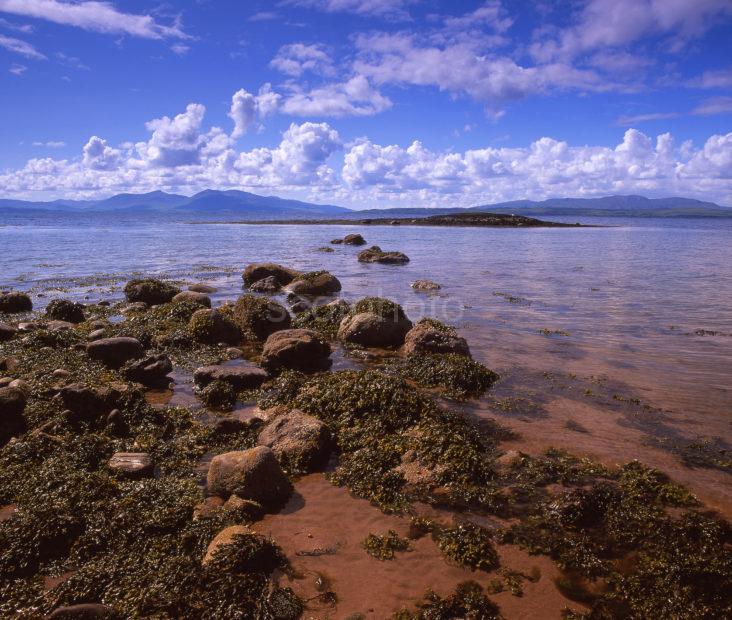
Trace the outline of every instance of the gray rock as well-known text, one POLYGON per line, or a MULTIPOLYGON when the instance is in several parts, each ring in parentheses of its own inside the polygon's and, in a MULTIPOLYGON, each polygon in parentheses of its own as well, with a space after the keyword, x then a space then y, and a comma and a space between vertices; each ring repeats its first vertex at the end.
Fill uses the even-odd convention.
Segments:
POLYGON ((372 246, 371 248, 361 251, 358 255, 358 260, 361 262, 370 263, 393 264, 407 264, 410 260, 406 255, 401 252, 395 251, 382 251, 380 247, 376 246, 372 246))
POLYGON ((318 419, 297 409, 277 414, 269 419, 258 435, 258 444, 270 447, 282 465, 292 471, 305 472, 313 471, 325 465, 328 459, 332 446, 331 436, 327 426, 318 419))
POLYGON ((94 341, 102 339, 106 336, 106 329, 102 328, 101 329, 97 329, 89 333, 87 337, 87 341, 94 341))
POLYGON ((125 286, 124 291, 129 302, 143 302, 150 305, 157 305, 170 302, 174 296, 181 292, 179 288, 167 282, 156 279, 149 278, 145 279, 130 280, 125 286))
POLYGON ((215 293, 217 290, 215 287, 204 283, 196 283, 188 286, 188 290, 191 291, 200 293, 211 294, 215 293))
POLYGON ((257 388, 268 379, 268 375, 266 371, 253 365, 242 365, 230 366, 216 365, 201 367, 194 372, 194 381, 197 387, 202 388, 214 381, 222 381, 228 384, 237 391, 257 388))
POLYGON ((328 295, 337 292, 341 290, 341 282, 334 276, 325 270, 314 274, 306 274, 307 277, 294 279, 286 288, 292 293, 299 295, 328 295))
POLYGON ((268 337, 264 345, 261 358, 263 367, 272 370, 277 370, 285 368, 304 370, 325 369, 331 364, 329 358, 331 351, 330 345, 316 332, 306 329, 290 329, 276 332, 268 337))
POLYGON ((419 322, 406 334, 403 351, 407 355, 454 353, 470 357, 470 351, 466 340, 458 335, 454 328, 443 325, 436 326, 425 320, 419 322))
POLYGON ((112 368, 119 368, 130 360, 140 358, 144 353, 142 346, 137 339, 128 337, 115 337, 111 338, 106 338, 94 341, 86 345, 86 351, 90 358, 102 361, 106 365, 112 368))
POLYGON ((421 279, 414 282, 409 286, 418 291, 433 291, 441 289, 441 285, 437 283, 430 280, 421 279))

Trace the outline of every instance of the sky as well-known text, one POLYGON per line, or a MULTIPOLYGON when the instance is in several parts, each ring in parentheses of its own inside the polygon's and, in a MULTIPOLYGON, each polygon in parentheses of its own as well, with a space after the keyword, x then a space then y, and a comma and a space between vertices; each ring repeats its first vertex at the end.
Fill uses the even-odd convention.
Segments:
POLYGON ((470 206, 510 200, 636 194, 652 197, 685 196, 732 206, 732 0, 472 0, 179 0, 173 3, 139 0, 0 0, 0 198, 100 198, 123 192, 167 191, 189 195, 204 189, 236 189, 358 208, 416 206, 470 206))

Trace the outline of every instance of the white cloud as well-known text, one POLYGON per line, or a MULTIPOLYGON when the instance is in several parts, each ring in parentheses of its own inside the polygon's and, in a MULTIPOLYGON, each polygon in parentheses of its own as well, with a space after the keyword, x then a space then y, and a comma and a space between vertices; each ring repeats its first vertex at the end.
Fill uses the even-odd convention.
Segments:
POLYGON ((389 17, 403 19, 409 17, 405 8, 415 0, 285 0, 284 5, 296 6, 334 13, 344 12, 367 16, 389 17))
POLYGON ((622 116, 617 119, 617 124, 620 126, 629 126, 645 122, 659 120, 663 120, 677 118, 680 114, 673 112, 667 113, 650 113, 626 116, 622 116))
POLYGON ((0 47, 7 49, 7 50, 24 56, 28 58, 39 60, 47 59, 45 55, 41 53, 31 44, 16 38, 0 35, 0 47))
POLYGON ((721 114, 732 114, 732 97, 728 96, 720 96, 718 97, 712 97, 704 101, 693 110, 691 114, 707 116, 721 114))
POLYGON ((181 56, 185 56, 191 48, 185 44, 177 43, 171 46, 171 51, 173 51, 176 55, 181 56))
POLYGON ((694 85, 706 89, 721 89, 732 88, 732 68, 726 69, 705 71, 699 79, 694 82, 694 85))
POLYGON ((278 14, 273 11, 261 11, 251 15, 247 20, 253 22, 264 21, 269 21, 274 20, 278 18, 278 14))
POLYGON ((126 13, 119 11, 109 2, 93 1, 66 2, 59 0, 0 0, 0 12, 47 20, 59 24, 77 27, 94 32, 124 34, 136 37, 151 39, 176 38, 188 38, 177 23, 166 25, 158 23, 151 15, 126 13))
POLYGON ((28 34, 33 32, 33 27, 29 24, 18 24, 9 21, 3 18, 0 18, 0 26, 7 29, 28 34))
POLYGON ((49 141, 45 142, 37 141, 33 142, 33 146, 41 147, 54 148, 61 148, 67 145, 62 141, 49 141))
POLYGON ((114 149, 107 144, 107 141, 96 136, 92 136, 83 148, 83 152, 82 165, 93 170, 104 170, 106 171, 115 170, 122 164, 122 154, 120 150, 114 149))
POLYGON ((295 116, 335 117, 350 116, 370 116, 388 109, 393 104, 390 100, 373 88, 364 76, 360 75, 341 83, 328 84, 305 92, 295 92, 286 97, 282 106, 282 112, 295 116))
POLYGON ((271 90, 271 86, 268 82, 262 86, 256 96, 241 88, 232 97, 232 102, 228 115, 234 122, 234 129, 232 133, 232 138, 238 138, 245 134, 256 121, 273 113, 277 110, 281 96, 271 90))
POLYGON ((186 165, 194 165, 200 162, 202 148, 206 145, 207 138, 200 133, 200 127, 205 113, 205 105, 192 103, 188 105, 185 112, 177 115, 172 119, 166 116, 150 121, 145 125, 148 130, 152 131, 152 135, 149 141, 136 144, 135 148, 143 160, 153 166, 168 167, 174 167, 186 165))
POLYGON ((270 63, 272 67, 292 77, 298 77, 307 71, 320 73, 322 75, 333 75, 333 64, 331 58, 322 45, 316 44, 293 43, 280 48, 277 54, 270 63))
POLYGON ((16 63, 13 63, 10 68, 9 72, 17 76, 22 76, 27 70, 27 66, 16 63))

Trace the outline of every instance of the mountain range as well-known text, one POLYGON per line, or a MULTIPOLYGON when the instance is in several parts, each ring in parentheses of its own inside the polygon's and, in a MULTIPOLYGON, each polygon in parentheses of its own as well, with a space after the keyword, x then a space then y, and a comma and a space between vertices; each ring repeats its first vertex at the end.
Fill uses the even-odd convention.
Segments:
POLYGON ((122 193, 100 200, 58 200, 47 202, 0 199, 0 214, 24 215, 53 213, 100 214, 167 214, 183 219, 206 219, 237 218, 243 220, 333 218, 351 219, 369 217, 415 217, 472 211, 533 216, 676 217, 732 217, 732 208, 698 200, 680 197, 650 198, 634 195, 619 195, 596 198, 555 198, 542 201, 523 200, 481 205, 468 208, 402 208, 355 210, 333 205, 316 204, 273 196, 264 196, 237 190, 205 190, 190 197, 158 191, 141 194, 122 193))

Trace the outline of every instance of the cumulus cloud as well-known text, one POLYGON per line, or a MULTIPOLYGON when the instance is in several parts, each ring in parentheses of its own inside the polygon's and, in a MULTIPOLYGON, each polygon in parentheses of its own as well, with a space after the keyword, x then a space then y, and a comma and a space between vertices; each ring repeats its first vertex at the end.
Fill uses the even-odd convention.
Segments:
POLYGON ((315 44, 293 43, 280 48, 277 54, 270 63, 272 67, 292 77, 298 77, 307 72, 316 72, 322 75, 332 75, 334 70, 332 60, 323 45, 315 44))
POLYGON ((337 117, 348 116, 370 116, 388 109, 393 104, 390 100, 372 87, 366 77, 359 75, 341 83, 332 83, 304 92, 297 91, 289 95, 284 101, 281 112, 295 116, 337 117))
POLYGON ((84 146, 82 151, 83 155, 82 160, 82 164, 87 168, 94 170, 103 170, 107 171, 116 170, 122 162, 122 154, 120 150, 112 148, 108 145, 107 141, 96 136, 92 136, 84 146))
POLYGON ((232 133, 232 138, 238 138, 245 134, 256 121, 274 113, 277 109, 281 96, 271 90, 271 85, 267 83, 261 87, 256 96, 242 88, 234 94, 228 116, 234 121, 234 129, 232 133))
POLYGON ((167 25, 158 23, 151 15, 126 13, 119 11, 109 2, 94 1, 66 2, 59 0, 0 0, 0 12, 46 20, 54 23, 76 27, 86 30, 105 33, 123 34, 136 37, 151 39, 176 38, 188 38, 178 23, 167 25))
POLYGON ((37 50, 34 46, 27 42, 16 38, 0 35, 0 47, 6 49, 11 52, 19 54, 28 58, 39 60, 46 59, 46 56, 37 50))

